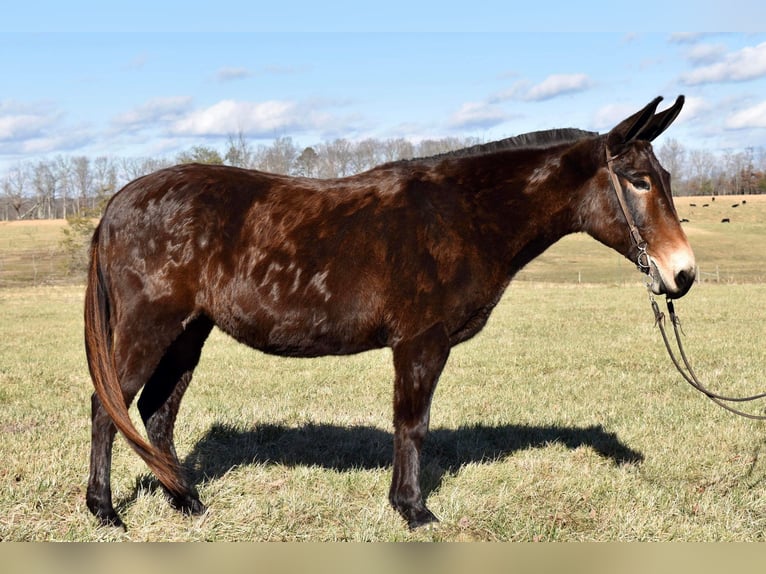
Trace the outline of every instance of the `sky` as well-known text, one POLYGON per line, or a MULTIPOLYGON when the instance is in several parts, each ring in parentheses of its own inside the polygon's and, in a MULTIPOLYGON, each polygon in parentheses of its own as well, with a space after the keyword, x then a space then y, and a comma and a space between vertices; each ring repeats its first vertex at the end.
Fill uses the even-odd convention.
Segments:
POLYGON ((664 137, 675 139, 687 148, 721 152, 766 147, 766 33, 747 29, 764 21, 765 8, 734 0, 715 7, 699 2, 644 2, 638 15, 616 3, 582 2, 566 6, 544 0, 522 10, 512 2, 432 3, 404 2, 268 3, 221 0, 217 2, 95 2, 72 0, 68 2, 28 2, 0 22, 0 174, 14 165, 62 156, 169 157, 198 144, 223 149, 229 137, 241 132, 255 145, 288 136, 302 147, 337 138, 360 139, 474 137, 489 141, 539 129, 574 127, 604 132, 660 94, 666 98, 661 107, 672 104, 678 94, 686 95, 686 107, 664 137), (682 31, 695 28, 741 30, 727 33, 682 31))

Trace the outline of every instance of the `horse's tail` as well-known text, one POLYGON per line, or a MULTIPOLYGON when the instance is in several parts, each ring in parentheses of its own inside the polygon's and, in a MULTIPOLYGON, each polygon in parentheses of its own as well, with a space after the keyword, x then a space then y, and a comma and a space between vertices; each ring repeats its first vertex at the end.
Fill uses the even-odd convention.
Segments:
POLYGON ((128 408, 119 380, 114 360, 113 341, 114 334, 111 322, 111 301, 108 284, 99 257, 99 239, 101 227, 99 224, 94 233, 90 249, 90 258, 84 308, 85 346, 88 365, 97 396, 109 416, 131 446, 146 463, 164 486, 173 494, 181 494, 186 491, 181 481, 177 462, 155 448, 140 435, 130 418, 128 408))

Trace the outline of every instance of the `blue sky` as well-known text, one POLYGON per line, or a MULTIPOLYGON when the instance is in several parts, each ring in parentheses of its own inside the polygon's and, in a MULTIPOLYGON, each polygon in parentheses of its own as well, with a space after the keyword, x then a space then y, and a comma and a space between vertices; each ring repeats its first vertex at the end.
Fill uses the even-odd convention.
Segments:
POLYGON ((688 148, 721 151, 766 146, 766 34, 746 30, 764 8, 736 11, 737 0, 725 4, 743 23, 701 3, 644 4, 641 15, 625 14, 610 4, 608 18, 597 21, 588 16, 600 3, 578 4, 576 9, 542 1, 521 12, 509 3, 477 1, 458 9, 413 2, 364 3, 343 1, 324 8, 297 2, 264 9, 237 2, 186 2, 180 11, 171 3, 135 1, 127 3, 73 1, 44 7, 31 2, 0 24, 0 171, 16 163, 63 155, 170 156, 193 145, 223 146, 229 135, 242 131, 255 145, 288 135, 301 146, 341 137, 350 139, 403 137, 417 140, 450 136, 477 136, 487 141, 539 129, 573 127, 605 131, 659 94, 670 104, 680 92, 687 96, 687 106, 668 134, 688 148), (672 21, 704 29, 714 25, 744 31, 725 33, 674 33, 672 21))

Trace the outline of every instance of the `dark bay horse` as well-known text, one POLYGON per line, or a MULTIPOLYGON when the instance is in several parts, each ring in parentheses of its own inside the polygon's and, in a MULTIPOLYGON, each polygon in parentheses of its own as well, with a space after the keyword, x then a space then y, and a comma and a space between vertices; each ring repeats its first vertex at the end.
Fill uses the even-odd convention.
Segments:
POLYGON ((390 163, 352 177, 332 180, 297 178, 221 166, 185 165, 162 170, 131 182, 112 198, 93 237, 85 306, 85 339, 88 363, 96 392, 92 398, 92 440, 87 506, 103 524, 123 525, 112 504, 110 477, 112 445, 117 429, 154 472, 175 507, 192 514, 205 511, 194 486, 183 474, 172 440, 175 418, 208 334, 215 325, 239 341, 264 352, 293 357, 351 354, 386 346, 392 348, 395 373, 393 404, 394 452, 390 502, 412 528, 437 520, 424 503, 419 483, 421 446, 428 430, 431 398, 451 348, 479 333, 515 273, 564 235, 583 231, 634 261, 643 259, 655 293, 677 298, 688 292, 695 276, 695 260, 673 205, 669 175, 654 156, 650 142, 672 123, 684 103, 681 95, 671 107, 656 113, 660 97, 603 135, 571 129, 532 133, 435 157, 390 163), (148 441, 139 434, 128 416, 128 406, 143 387, 137 406, 146 428, 148 441), (641 248, 631 239, 631 220, 645 243, 641 248), (620 188, 624 212, 609 174, 620 188))

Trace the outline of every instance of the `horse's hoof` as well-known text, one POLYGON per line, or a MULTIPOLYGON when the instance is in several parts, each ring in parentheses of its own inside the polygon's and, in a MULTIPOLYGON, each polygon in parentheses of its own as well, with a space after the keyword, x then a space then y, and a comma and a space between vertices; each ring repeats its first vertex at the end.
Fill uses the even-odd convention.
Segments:
POLYGON ((431 529, 437 527, 440 523, 438 518, 431 514, 429 512, 430 516, 408 521, 408 526, 410 530, 418 530, 431 529))
POLYGON ((196 496, 188 495, 183 497, 171 497, 170 500, 171 506, 185 515, 190 516, 194 516, 204 514, 207 509, 203 503, 196 496))
POLYGON ((439 523, 439 519, 425 506, 421 506, 420 508, 412 509, 404 515, 410 530, 421 529, 425 527, 435 526, 439 523))
POLYGON ((126 532, 127 528, 117 513, 113 509, 109 512, 104 513, 100 512, 96 514, 96 518, 98 519, 100 527, 105 527, 121 529, 122 531, 126 532))

